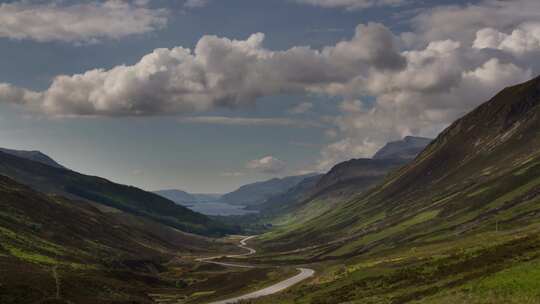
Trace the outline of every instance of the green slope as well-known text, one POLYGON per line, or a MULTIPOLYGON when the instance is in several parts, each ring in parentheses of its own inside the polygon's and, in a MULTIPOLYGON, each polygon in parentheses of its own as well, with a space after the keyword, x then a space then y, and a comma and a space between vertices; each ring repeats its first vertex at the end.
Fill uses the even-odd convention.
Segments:
POLYGON ((0 152, 0 174, 7 176, 19 182, 42 192, 59 194, 67 197, 87 200, 132 214, 149 218, 184 231, 207 235, 220 235, 235 231, 218 222, 212 220, 205 216, 178 205, 160 196, 134 187, 117 184, 102 178, 85 175, 66 169, 53 167, 37 162, 0 152))
POLYGON ((538 169, 540 158, 540 109, 538 105, 540 94, 539 79, 504 90, 492 99, 450 126, 411 163, 391 175, 382 183, 364 195, 345 203, 325 214, 311 220, 300 228, 271 238, 273 244, 280 242, 307 244, 326 242, 337 237, 360 239, 369 230, 370 239, 376 240, 394 236, 393 230, 402 234, 408 227, 425 225, 435 236, 451 230, 474 230, 480 223, 495 220, 496 216, 522 206, 523 202, 528 201, 528 195, 533 195, 540 184, 538 169))
POLYGON ((325 174, 318 175, 307 178, 297 185, 284 193, 271 197, 261 205, 254 208, 261 212, 258 216, 259 222, 266 225, 270 224, 280 227, 285 226, 285 230, 289 230, 293 227, 286 227, 290 222, 299 227, 305 222, 327 212, 343 202, 355 197, 384 179, 388 173, 401 167, 412 160, 429 144, 432 139, 407 136, 402 140, 388 143, 383 147, 371 158, 352 159, 338 164, 325 174))
POLYGON ((45 195, 0 175, 0 304, 25 303, 152 303, 148 293, 155 288, 173 288, 175 283, 160 277, 165 268, 163 263, 179 255, 199 254, 211 251, 232 250, 219 243, 205 238, 187 234, 166 226, 137 217, 119 213, 104 213, 87 202, 70 200, 56 195, 45 195))
MULTIPOLYGON (((321 269, 321 278, 310 288, 299 288, 294 303, 336 303, 336 299, 349 303, 404 303, 418 300, 424 303, 540 303, 539 295, 529 281, 537 277, 537 272, 531 271, 515 278, 515 287, 511 284, 512 274, 530 265, 538 265, 540 256, 540 240, 537 233, 540 220, 540 79, 536 78, 526 83, 505 89, 490 100, 451 125, 411 163, 390 175, 380 184, 356 198, 339 203, 336 207, 299 225, 293 224, 271 232, 261 238, 258 245, 266 253, 258 257, 264 262, 303 263, 310 262, 325 266, 321 269), (506 291, 496 294, 498 287, 506 291)), ((288 297, 283 303, 293 303, 288 297)))

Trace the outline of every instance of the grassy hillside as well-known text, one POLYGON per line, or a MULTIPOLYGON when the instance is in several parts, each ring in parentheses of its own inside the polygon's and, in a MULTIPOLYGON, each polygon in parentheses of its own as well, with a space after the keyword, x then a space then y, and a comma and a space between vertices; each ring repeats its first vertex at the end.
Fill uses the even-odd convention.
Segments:
MULTIPOLYGON (((382 180, 388 173, 401 167, 412 160, 430 143, 432 139, 407 136, 402 140, 388 143, 384 146, 371 158, 352 159, 335 165, 331 170, 324 174, 313 176, 304 180, 296 186, 281 194, 273 196, 255 209, 260 210, 259 223, 286 226, 291 223, 299 227, 306 221, 325 213, 345 201, 359 195, 382 180)), ((289 230, 293 227, 286 227, 285 230, 289 230)))
POLYGON ((300 227, 306 222, 328 212, 349 199, 360 194, 384 179, 388 172, 397 169, 407 163, 407 159, 353 159, 334 166, 329 172, 321 176, 316 176, 316 180, 307 179, 296 187, 281 195, 273 197, 258 208, 261 212, 261 223, 269 222, 277 227, 273 232, 288 231, 300 227))
POLYGON ((73 201, 59 196, 41 194, 6 177, 0 176, 0 304, 23 303, 152 303, 148 293, 156 288, 174 287, 175 281, 164 278, 161 273, 166 270, 164 263, 178 256, 230 250, 234 248, 208 239, 187 234, 166 226, 123 213, 105 213, 83 201, 73 201))
POLYGON ((540 211, 540 78, 506 89, 450 126, 411 163, 393 173, 377 186, 355 198, 339 204, 337 208, 313 217, 301 225, 291 224, 275 230, 262 237, 258 245, 267 252, 259 260, 287 263, 313 263, 323 265, 322 276, 312 287, 299 288, 294 295, 301 300, 293 303, 335 303, 336 299, 349 303, 401 303, 417 301, 424 303, 539 303, 539 295, 533 281, 538 274, 536 268, 540 261, 538 230, 540 211), (520 270, 531 269, 520 274, 520 270))
POLYGON ((82 199, 90 201, 136 215, 146 217, 171 226, 187 232, 216 236, 236 231, 203 215, 192 211, 160 196, 134 187, 117 184, 102 178, 85 175, 66 169, 53 167, 37 162, 0 152, 0 174, 7 176, 21 183, 29 186, 39 191, 47 193, 53 193, 77 199, 82 199))

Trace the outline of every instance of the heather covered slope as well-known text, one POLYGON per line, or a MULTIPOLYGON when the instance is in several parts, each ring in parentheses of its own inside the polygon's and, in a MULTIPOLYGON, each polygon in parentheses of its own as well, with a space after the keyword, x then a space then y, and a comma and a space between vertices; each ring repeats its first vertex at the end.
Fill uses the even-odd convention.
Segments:
POLYGON ((284 193, 270 198, 257 208, 266 216, 266 220, 281 226, 293 223, 297 226, 306 221, 319 216, 340 204, 352 198, 361 194, 383 180, 388 173, 399 168, 412 160, 417 154, 421 152, 420 148, 426 146, 430 140, 426 138, 407 137, 400 141, 389 143, 379 150, 375 155, 383 155, 376 159, 367 158, 353 159, 338 164, 325 174, 310 177, 284 193), (385 159, 385 155, 395 157, 385 159))
POLYGON ((480 304, 509 303, 540 303, 540 295, 538 283, 540 256, 540 78, 505 89, 490 100, 451 125, 411 163, 387 177, 384 182, 360 196, 341 203, 335 208, 300 225, 292 224, 264 235, 257 246, 266 252, 258 257, 260 262, 303 263, 310 262, 320 269, 318 278, 306 286, 299 287, 282 296, 255 302, 262 303, 472 303, 480 304))
POLYGON ((292 221, 297 225, 303 222, 326 212, 342 202, 356 195, 360 194, 364 191, 375 185, 380 181, 391 171, 399 168, 408 161, 404 159, 383 159, 379 160, 369 159, 353 159, 334 166, 328 173, 307 178, 295 187, 283 194, 272 197, 258 208, 275 224, 282 225, 292 221))
POLYGON ((165 270, 163 263, 179 255, 200 254, 231 249, 226 246, 204 238, 183 233, 175 229, 133 216, 120 213, 104 213, 84 201, 74 201, 58 196, 39 193, 6 177, 0 176, 0 303, 45 303, 45 299, 53 300, 60 297, 55 303, 103 303, 138 301, 136 303, 151 303, 147 293, 154 288, 175 286, 173 282, 162 279, 159 273, 165 270))
POLYGON ((442 239, 455 233, 464 234, 493 225, 497 220, 502 227, 522 224, 528 220, 535 221, 537 203, 536 199, 540 185, 540 106, 540 79, 535 79, 529 82, 503 90, 492 99, 450 126, 411 163, 391 175, 382 183, 364 195, 343 203, 339 207, 310 220, 303 225, 290 226, 267 235, 265 245, 274 250, 280 250, 309 245, 324 244, 324 252, 319 252, 318 258, 336 257, 358 253, 379 246, 392 246, 409 242, 442 239))
POLYGON ((145 217, 166 224, 184 231, 207 235, 219 235, 235 231, 203 215, 192 211, 160 196, 131 186, 120 185, 99 177, 85 175, 66 169, 49 166, 41 163, 0 152, 0 174, 7 176, 21 183, 29 186, 41 192, 59 194, 70 198, 81 199, 94 202, 105 206, 114 208, 131 214, 145 217))

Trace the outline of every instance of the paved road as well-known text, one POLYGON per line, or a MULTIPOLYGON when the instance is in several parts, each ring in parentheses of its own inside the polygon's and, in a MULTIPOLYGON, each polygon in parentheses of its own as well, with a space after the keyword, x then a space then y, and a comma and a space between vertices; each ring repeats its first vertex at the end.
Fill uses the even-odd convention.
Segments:
POLYGON ((311 269, 301 268, 297 269, 301 271, 299 274, 293 277, 266 288, 244 295, 230 299, 213 302, 208 304, 231 304, 236 303, 242 300, 246 300, 253 299, 274 294, 278 293, 314 275, 315 271, 311 269))
MULTIPOLYGON (((304 268, 296 268, 300 272, 297 275, 268 287, 248 294, 232 298, 208 303, 211 304, 233 304, 243 300, 253 299, 278 293, 298 283, 311 277, 315 274, 315 270, 304 268)), ((255 266, 249 265, 242 265, 229 263, 225 263, 213 261, 215 259, 221 258, 224 256, 217 256, 215 257, 201 258, 196 261, 215 264, 230 267, 255 268, 255 266)), ((251 236, 241 240, 238 246, 248 251, 247 253, 235 255, 227 255, 228 258, 234 258, 243 257, 255 254, 256 250, 247 246, 247 241, 248 241, 256 236, 251 236)))

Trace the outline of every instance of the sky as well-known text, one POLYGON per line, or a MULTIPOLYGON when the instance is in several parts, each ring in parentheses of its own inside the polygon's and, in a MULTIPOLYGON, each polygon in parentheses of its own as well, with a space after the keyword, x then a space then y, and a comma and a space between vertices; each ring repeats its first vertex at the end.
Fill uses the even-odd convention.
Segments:
POLYGON ((337 163, 351 158, 368 157, 387 142, 409 135, 434 137, 453 121, 488 99, 503 88, 533 78, 540 70, 540 0, 494 1, 328 0, 111 0, 99 1, 43 0, 0 1, 0 147, 42 151, 73 170, 152 190, 174 188, 201 193, 224 193, 250 182, 283 176, 325 171, 337 163))

